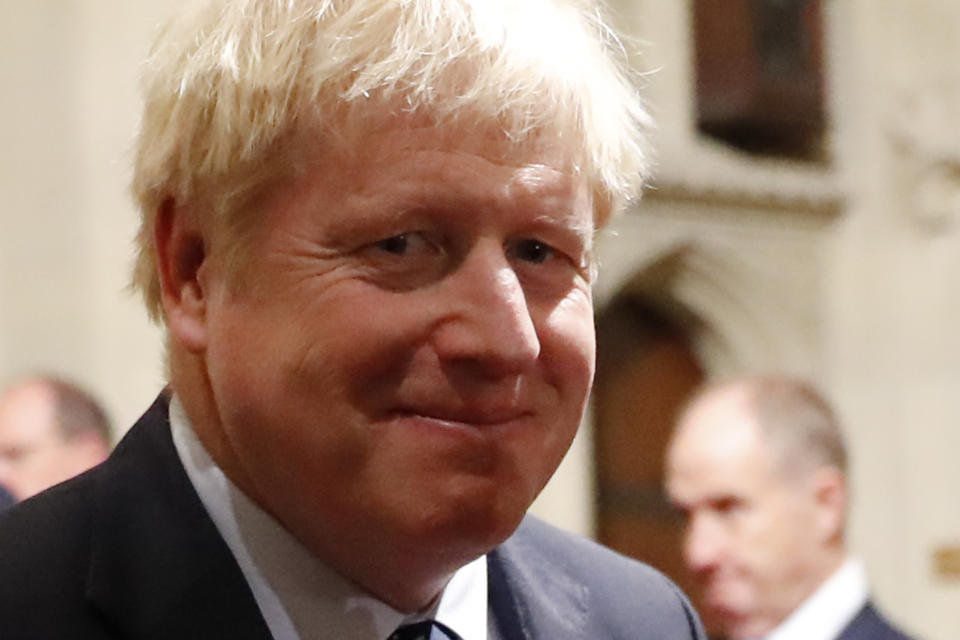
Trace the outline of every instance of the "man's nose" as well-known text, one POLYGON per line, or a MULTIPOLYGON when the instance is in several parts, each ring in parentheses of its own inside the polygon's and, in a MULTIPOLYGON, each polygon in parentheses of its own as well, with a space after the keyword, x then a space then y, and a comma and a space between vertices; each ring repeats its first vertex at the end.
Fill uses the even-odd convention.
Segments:
POLYGON ((496 242, 481 242, 472 249, 455 271, 448 276, 442 288, 443 302, 448 311, 434 333, 434 345, 440 358, 446 361, 472 361, 500 375, 521 373, 535 362, 540 355, 541 345, 535 318, 532 314, 521 282, 502 246, 496 242))
POLYGON ((722 543, 721 537, 722 533, 710 518, 701 514, 695 514, 690 517, 684 539, 684 556, 688 569, 695 574, 699 574, 709 570, 715 566, 722 543))

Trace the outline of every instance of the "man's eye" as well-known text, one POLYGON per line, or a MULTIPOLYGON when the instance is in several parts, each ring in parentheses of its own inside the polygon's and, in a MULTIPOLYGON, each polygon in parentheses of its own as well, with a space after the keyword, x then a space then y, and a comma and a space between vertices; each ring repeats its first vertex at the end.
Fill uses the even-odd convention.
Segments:
POLYGON ((431 243, 420 233, 409 233, 399 234, 379 241, 374 244, 376 248, 387 253, 398 255, 405 255, 432 249, 431 243))
POLYGON ((738 514, 744 508, 744 502, 740 498, 733 496, 726 496, 717 499, 713 506, 715 511, 720 514, 726 516, 732 516, 738 514))
POLYGON ((22 447, 11 447, 0 450, 0 460, 5 460, 12 463, 18 462, 26 457, 28 451, 22 447))
POLYGON ((376 246, 383 251, 394 254, 402 254, 406 253, 409 242, 409 237, 405 234, 401 234, 380 241, 376 243, 376 246))
POLYGON ((545 243, 534 239, 525 239, 516 242, 513 246, 510 251, 516 259, 537 264, 544 263, 555 257, 557 253, 556 249, 545 243))

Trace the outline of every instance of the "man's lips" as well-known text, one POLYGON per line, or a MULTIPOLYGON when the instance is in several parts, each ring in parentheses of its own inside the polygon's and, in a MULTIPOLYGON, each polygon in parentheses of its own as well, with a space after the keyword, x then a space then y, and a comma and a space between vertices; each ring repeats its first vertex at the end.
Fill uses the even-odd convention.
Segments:
POLYGON ((393 410, 389 412, 392 417, 415 419, 451 425, 488 426, 499 425, 514 422, 530 416, 533 412, 512 407, 409 407, 404 406, 393 410))

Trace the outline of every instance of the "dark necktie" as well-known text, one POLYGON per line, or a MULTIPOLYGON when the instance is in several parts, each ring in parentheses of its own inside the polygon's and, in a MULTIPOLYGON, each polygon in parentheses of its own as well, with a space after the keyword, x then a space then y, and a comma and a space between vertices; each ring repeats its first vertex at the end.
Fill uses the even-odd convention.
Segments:
POLYGON ((428 620, 399 627, 387 640, 462 640, 461 636, 443 624, 432 620, 428 620))

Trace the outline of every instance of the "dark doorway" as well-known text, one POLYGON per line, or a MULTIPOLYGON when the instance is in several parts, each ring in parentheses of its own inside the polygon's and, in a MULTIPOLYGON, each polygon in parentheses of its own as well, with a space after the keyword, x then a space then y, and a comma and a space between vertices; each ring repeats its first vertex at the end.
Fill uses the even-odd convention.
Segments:
POLYGON ((595 447, 597 478, 597 537, 603 544, 653 565, 675 580, 696 601, 696 593, 682 562, 683 521, 671 508, 663 490, 664 454, 679 409, 703 380, 704 372, 691 347, 684 323, 676 320, 676 314, 665 311, 663 305, 631 297, 625 297, 611 304, 598 318, 598 365, 594 397, 595 447))

